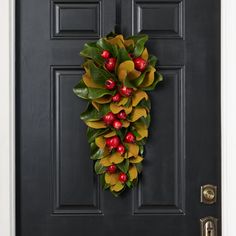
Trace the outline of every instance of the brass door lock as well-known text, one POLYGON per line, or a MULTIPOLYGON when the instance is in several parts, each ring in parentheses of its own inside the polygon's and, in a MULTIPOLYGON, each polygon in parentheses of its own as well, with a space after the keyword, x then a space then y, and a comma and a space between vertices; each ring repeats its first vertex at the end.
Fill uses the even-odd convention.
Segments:
POLYGON ((212 204, 216 202, 217 200, 217 187, 213 185, 207 184, 208 185, 201 186, 201 199, 200 199, 202 203, 207 204, 212 204))
POLYGON ((201 232, 201 236, 217 236, 217 219, 213 217, 209 216, 207 217, 206 217, 202 219, 200 219, 201 232))

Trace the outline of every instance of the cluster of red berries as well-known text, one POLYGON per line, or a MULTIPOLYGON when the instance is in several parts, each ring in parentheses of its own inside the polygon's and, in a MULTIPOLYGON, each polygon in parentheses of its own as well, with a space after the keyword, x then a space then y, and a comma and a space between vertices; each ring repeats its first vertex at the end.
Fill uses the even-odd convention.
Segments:
MULTIPOLYGON (((106 145, 110 150, 114 149, 122 155, 124 154, 126 150, 125 151, 125 146, 121 143, 120 139, 116 134, 115 136, 108 138, 106 138, 106 145)), ((127 132, 127 133, 124 138, 124 142, 127 143, 134 143, 135 141, 135 137, 133 133, 131 132, 127 132)))
MULTIPOLYGON (((116 58, 112 57, 111 56, 110 52, 107 50, 103 50, 102 54, 101 52, 101 58, 102 56, 106 60, 104 65, 106 69, 110 72, 112 72, 115 70, 116 62, 116 58)), ((123 85, 119 87, 119 92, 118 92, 112 97, 112 101, 114 102, 118 102, 120 101, 122 96, 127 97, 131 96, 133 89, 127 87, 123 85)), ((147 65, 147 61, 146 61, 140 57, 138 57, 133 59, 134 65, 135 65, 135 69, 142 72, 146 69, 147 65)), ((114 90, 116 87, 116 82, 111 78, 105 81, 105 87, 109 90, 114 90)), ((129 55, 132 59, 132 55, 130 54, 129 55)))
MULTIPOLYGON (((124 183, 128 180, 128 176, 123 172, 122 171, 119 175, 119 177, 118 177, 120 182, 123 183, 124 183)), ((113 164, 108 167, 107 168, 107 172, 111 174, 115 173, 117 170, 117 168, 115 164, 113 164)))
MULTIPOLYGON (((125 146, 121 143, 120 138, 116 135, 112 137, 106 139, 106 144, 107 146, 110 150, 115 149, 116 149, 116 151, 122 155, 126 152, 125 146)), ((124 142, 129 143, 134 143, 135 141, 135 137, 133 133, 131 132, 129 132, 125 135, 124 142)), ((123 172, 122 171, 119 175, 119 180, 121 183, 125 183, 128 179, 127 175, 123 172)), ((107 172, 111 174, 116 172, 117 168, 115 164, 113 164, 108 167, 107 168, 107 172)))
POLYGON ((106 125, 111 125, 117 130, 121 129, 122 127, 122 122, 119 120, 125 120, 127 117, 127 115, 124 110, 120 111, 119 113, 115 115, 114 113, 110 112, 109 112, 105 115, 104 115, 102 119, 103 119, 103 120, 106 125))

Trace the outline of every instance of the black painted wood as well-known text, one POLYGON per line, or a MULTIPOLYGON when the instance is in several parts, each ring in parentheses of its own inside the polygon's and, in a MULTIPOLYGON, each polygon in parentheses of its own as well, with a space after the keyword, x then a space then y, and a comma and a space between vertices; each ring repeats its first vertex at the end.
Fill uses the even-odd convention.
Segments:
POLYGON ((207 183, 218 185, 220 196, 220 33, 220 0, 214 0, 91 0, 22 0, 16 2, 16 130, 17 236, 65 236, 84 235, 88 236, 125 235, 200 236, 199 222, 200 218, 210 215, 219 218, 219 236, 220 232, 221 205, 219 196, 217 204, 207 206, 199 203, 200 186, 207 183), (152 106, 152 124, 145 154, 144 171, 139 186, 116 199, 109 193, 101 190, 96 176, 93 172, 93 165, 89 158, 89 149, 85 135, 86 127, 78 117, 87 104, 73 95, 72 89, 83 73, 81 66, 82 60, 79 54, 85 42, 95 40, 112 30, 116 24, 123 34, 147 33, 150 37, 148 44, 150 53, 158 55, 160 70, 166 80, 151 94, 152 106))

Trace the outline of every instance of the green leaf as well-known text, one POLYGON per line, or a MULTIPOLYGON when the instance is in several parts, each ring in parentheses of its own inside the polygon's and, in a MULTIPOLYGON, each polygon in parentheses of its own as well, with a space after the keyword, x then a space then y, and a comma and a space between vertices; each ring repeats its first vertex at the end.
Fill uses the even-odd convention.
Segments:
POLYGON ((102 65, 104 63, 104 59, 100 56, 101 52, 101 50, 99 48, 95 47, 88 46, 84 48, 80 53, 81 56, 92 59, 93 60, 100 65, 102 65))
POLYGON ((144 46, 146 42, 148 39, 148 35, 139 35, 135 38, 134 36, 135 43, 134 54, 135 57, 139 57, 142 53, 144 49, 144 46))
POLYGON ((73 90, 76 95, 84 99, 90 100, 90 99, 94 100, 92 99, 100 98, 106 95, 114 95, 116 91, 111 91, 106 89, 98 88, 89 88, 84 84, 83 80, 81 80, 78 85, 75 86, 73 90))
POLYGON ((73 92, 78 96, 85 99, 88 99, 88 89, 85 84, 83 80, 80 80, 78 84, 73 88, 73 92))
POLYGON ((102 174, 106 172, 106 168, 100 164, 100 161, 96 161, 94 167, 94 171, 95 169, 96 174, 102 174))
POLYGON ((95 138, 105 133, 109 130, 109 128, 103 129, 95 129, 88 127, 87 129, 87 133, 88 141, 89 143, 94 142, 95 138))
POLYGON ((143 145, 139 145, 139 150, 141 155, 145 154, 144 153, 144 146, 143 145))
POLYGON ((142 172, 142 167, 143 169, 142 163, 136 163, 135 165, 139 174, 140 173, 142 172))
POLYGON ((91 76, 95 83, 102 85, 105 85, 106 80, 112 77, 113 77, 113 75, 104 69, 102 68, 98 68, 94 63, 90 61, 87 65, 90 71, 91 76))
MULTIPOLYGON (((135 88, 138 87, 134 85, 133 81, 131 81, 127 78, 125 78, 124 83, 125 86, 131 88, 135 88)), ((134 81, 135 81, 135 80, 134 79, 134 81)))
POLYGON ((105 176, 106 175, 103 174, 99 175, 99 180, 101 185, 103 189, 104 190, 108 188, 110 187, 108 186, 110 185, 106 184, 105 180, 105 176))
POLYGON ((126 160, 121 163, 117 164, 118 167, 122 172, 127 173, 129 168, 129 160, 128 159, 124 159, 126 160))
POLYGON ((142 99, 137 106, 139 107, 143 107, 149 109, 150 111, 151 107, 151 103, 150 99, 146 100, 147 99, 142 99))
POLYGON ((149 55, 149 57, 148 64, 154 67, 155 67, 157 61, 157 57, 153 55, 149 55))
POLYGON ((118 53, 118 50, 116 45, 113 45, 108 42, 103 38, 99 39, 97 42, 97 46, 98 46, 104 50, 108 50, 112 55, 113 57, 117 57, 118 53))
POLYGON ((151 86, 142 88, 142 90, 146 91, 150 91, 154 90, 157 84, 163 80, 163 77, 160 73, 156 72, 155 71, 155 76, 153 84, 151 86))
POLYGON ((127 50, 124 48, 119 48, 118 51, 118 64, 119 64, 125 61, 131 60, 131 59, 128 54, 127 50))
POLYGON ((95 160, 102 159, 100 158, 104 157, 104 150, 99 148, 95 143, 96 142, 94 142, 90 144, 91 151, 90 155, 90 159, 95 160))
POLYGON ((100 110, 98 111, 95 109, 91 103, 90 102, 85 112, 81 113, 80 118, 84 121, 95 121, 99 120, 106 114, 110 111, 110 107, 109 104, 102 105, 100 110))
POLYGON ((126 182, 126 185, 130 188, 134 187, 133 186, 132 182, 129 180, 126 182))

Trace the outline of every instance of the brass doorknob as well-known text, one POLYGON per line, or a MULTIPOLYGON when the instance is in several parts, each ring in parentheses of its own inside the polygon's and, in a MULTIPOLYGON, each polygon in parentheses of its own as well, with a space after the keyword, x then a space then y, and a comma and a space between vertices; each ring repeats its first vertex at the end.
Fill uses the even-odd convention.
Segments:
POLYGON ((203 190, 203 195, 206 200, 210 201, 214 199, 215 197, 215 193, 213 189, 208 187, 203 190))
POLYGON ((213 185, 207 184, 208 185, 201 186, 201 202, 205 204, 212 204, 216 202, 217 198, 217 187, 213 185))

